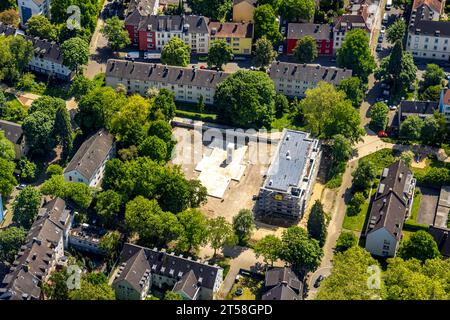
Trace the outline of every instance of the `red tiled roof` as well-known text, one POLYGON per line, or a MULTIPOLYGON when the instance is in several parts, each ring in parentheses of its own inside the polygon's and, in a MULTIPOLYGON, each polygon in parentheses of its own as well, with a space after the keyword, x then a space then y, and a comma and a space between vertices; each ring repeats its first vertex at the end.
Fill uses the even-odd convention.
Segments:
POLYGON ((417 10, 420 6, 425 5, 429 7, 435 11, 439 13, 441 13, 443 9, 444 5, 444 1, 442 0, 414 0, 413 6, 413 10, 417 10))

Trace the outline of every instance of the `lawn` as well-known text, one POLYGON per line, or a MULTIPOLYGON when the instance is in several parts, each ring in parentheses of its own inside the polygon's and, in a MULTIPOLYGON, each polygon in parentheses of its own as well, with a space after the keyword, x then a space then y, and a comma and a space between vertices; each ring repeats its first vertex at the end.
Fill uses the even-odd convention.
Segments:
POLYGON ((416 190, 415 194, 414 195, 413 206, 412 204, 410 219, 409 217, 408 221, 416 222, 416 220, 418 216, 422 194, 416 190))
POLYGON ((227 300, 260 300, 262 295, 263 281, 259 280, 245 276, 241 276, 238 282, 234 284, 230 292, 227 297, 227 300), (238 288, 242 288, 242 295, 236 295, 236 291, 238 288))
POLYGON ((11 105, 15 108, 21 108, 23 107, 21 103, 19 101, 13 94, 5 92, 5 97, 7 101, 11 103, 11 105))
POLYGON ((376 187, 372 189, 372 191, 370 195, 362 205, 359 214, 355 216, 349 216, 346 214, 344 218, 343 227, 345 229, 360 232, 363 230, 367 214, 368 216, 370 205, 370 198, 377 192, 377 188, 376 187))
POLYGON ((359 164, 362 161, 370 161, 377 166, 377 170, 381 175, 381 171, 386 167, 390 165, 396 161, 397 160, 394 154, 394 151, 391 149, 385 148, 387 149, 383 149, 371 154, 364 157, 359 160, 359 164))

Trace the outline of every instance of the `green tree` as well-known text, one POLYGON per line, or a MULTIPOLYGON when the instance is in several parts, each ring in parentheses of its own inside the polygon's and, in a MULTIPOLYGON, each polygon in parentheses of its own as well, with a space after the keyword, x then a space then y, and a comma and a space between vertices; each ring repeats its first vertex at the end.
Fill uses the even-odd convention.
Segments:
POLYGON ((111 228, 114 224, 115 220, 120 212, 122 205, 122 197, 116 192, 112 190, 107 190, 102 192, 97 195, 95 210, 102 220, 104 225, 111 228))
POLYGON ((60 165, 56 164, 53 164, 49 165, 46 171, 46 173, 49 178, 53 176, 54 175, 62 175, 63 173, 63 169, 60 165))
POLYGON ((111 262, 115 260, 119 253, 119 249, 120 245, 121 235, 119 231, 109 231, 101 238, 99 244, 99 248, 104 251, 111 262))
POLYGON ((52 272, 50 276, 48 281, 42 284, 42 288, 46 298, 50 300, 69 300, 69 292, 68 288, 67 283, 69 276, 67 273, 67 269, 63 268, 62 270, 52 272))
POLYGON ((424 122, 420 117, 416 116, 412 116, 408 117, 401 123, 400 128, 400 134, 401 136, 411 140, 419 140, 421 137, 422 129, 424 125, 424 122))
POLYGON ((71 154, 73 145, 73 134, 71 120, 68 112, 66 106, 60 106, 56 111, 53 132, 54 137, 62 147, 63 150, 62 155, 62 159, 67 159, 70 154, 71 154))
POLYGON ((25 73, 19 78, 17 83, 16 88, 24 91, 28 91, 32 90, 33 86, 35 83, 35 75, 31 73, 25 73))
POLYGON ((263 257, 265 263, 273 266, 274 262, 276 262, 280 257, 283 245, 282 241, 277 237, 273 235, 266 235, 254 245, 254 251, 257 258, 261 256, 263 257))
POLYGON ((292 265, 294 269, 296 269, 304 273, 311 271, 315 271, 320 264, 323 253, 318 241, 309 237, 306 230, 297 226, 292 226, 283 231, 282 238, 283 248, 281 254, 281 258, 292 265))
POLYGON ((436 85, 434 86, 430 86, 425 89, 420 95, 420 99, 424 101, 434 101, 438 102, 440 100, 440 96, 442 88, 442 86, 440 85, 436 85))
POLYGON ((425 231, 419 230, 412 235, 409 239, 403 241, 400 247, 397 255, 405 260, 408 260, 414 258, 419 260, 423 262, 428 259, 433 259, 441 257, 438 247, 432 235, 425 231))
POLYGON ((15 200, 13 204, 13 221, 25 229, 29 229, 34 221, 38 213, 39 209, 41 205, 41 193, 36 189, 30 186, 26 186, 19 194, 15 200))
POLYGON ((336 244, 335 249, 336 252, 343 252, 351 248, 356 246, 358 242, 357 238, 353 232, 349 232, 343 231, 339 236, 339 237, 336 244))
POLYGON ((334 162, 336 163, 347 162, 352 156, 353 152, 352 147, 350 141, 340 134, 333 136, 333 138, 331 146, 331 154, 334 162))
POLYGON ((412 259, 405 261, 400 258, 388 259, 388 265, 387 270, 384 274, 384 278, 386 287, 386 293, 384 298, 388 300, 448 300, 450 289, 448 285, 450 278, 450 260, 432 259, 427 260, 423 263, 416 259, 412 259))
POLYGON ((430 145, 438 145, 441 140, 441 128, 440 128, 438 120, 434 117, 428 117, 424 119, 424 124, 421 131, 421 140, 427 144, 430 145))
POLYGON ((165 162, 168 158, 166 142, 155 136, 149 136, 139 145, 138 150, 140 156, 144 156, 148 157, 153 160, 159 162, 165 162))
POLYGON ((278 24, 275 12, 271 6, 266 4, 267 5, 261 5, 256 8, 254 12, 254 18, 255 38, 258 39, 264 37, 269 40, 272 44, 276 44, 280 42, 283 38, 281 34, 278 29, 278 24))
POLYGON ((273 119, 275 98, 276 94, 273 82, 265 72, 245 71, 240 70, 226 78, 223 82, 220 83, 216 91, 215 96, 216 105, 218 113, 223 121, 239 126, 248 127, 254 127, 269 126, 273 119), (242 108, 245 104, 246 108, 242 108))
POLYGON ((32 162, 25 158, 21 158, 18 163, 17 168, 20 172, 20 176, 19 174, 20 179, 27 182, 31 182, 35 180, 37 175, 37 168, 36 164, 32 162))
POLYGON ((338 49, 337 54, 337 63, 339 67, 351 69, 353 70, 353 75, 359 78, 363 83, 367 83, 368 76, 376 66, 374 58, 369 47, 369 38, 366 31, 362 29, 354 29, 348 32, 342 44, 341 48, 338 49))
POLYGON ((94 82, 82 75, 76 75, 72 81, 69 92, 69 95, 74 97, 76 101, 80 101, 83 96, 87 95, 95 86, 94 82))
POLYGON ((309 21, 314 15, 316 3, 312 0, 282 0, 279 9, 280 15, 289 21, 293 21, 304 20, 309 21))
POLYGON ((315 135, 322 138, 330 138, 337 134, 341 134, 352 142, 358 141, 361 136, 363 131, 360 127, 360 119, 358 110, 352 107, 351 102, 345 99, 345 93, 341 91, 336 90, 333 85, 325 82, 319 82, 316 88, 306 90, 305 98, 300 101, 300 106, 304 116, 307 128, 315 135))
POLYGON ((5 0, 0 3, 0 11, 8 10, 9 9, 13 9, 17 8, 17 1, 13 0, 5 0))
POLYGON ((208 234, 207 239, 211 247, 215 250, 213 256, 215 257, 218 249, 222 248, 225 246, 232 246, 236 244, 236 237, 232 225, 226 221, 224 217, 217 217, 208 221, 208 234))
POLYGON ((14 176, 15 164, 14 162, 6 160, 7 159, 1 158, 0 159, 0 195, 1 193, 3 199, 6 199, 11 193, 15 185, 17 185, 17 182, 14 176))
POLYGON ((415 65, 411 54, 403 50, 401 41, 397 41, 392 50, 390 55, 382 60, 379 68, 375 69, 375 78, 378 80, 384 81, 390 84, 391 92, 394 96, 400 94, 404 94, 416 78, 417 68, 415 65))
POLYGON ((369 127, 375 132, 384 131, 386 128, 388 121, 388 117, 389 109, 387 105, 382 102, 378 102, 374 104, 370 110, 370 116, 371 120, 369 124, 369 127))
POLYGON ((239 244, 244 245, 247 243, 255 226, 253 214, 252 210, 245 209, 241 209, 237 215, 233 217, 233 228, 238 240, 239 244))
POLYGON ((87 65, 89 58, 89 46, 87 42, 79 37, 75 37, 67 40, 61 45, 61 51, 64 59, 62 63, 72 70, 78 71, 80 66, 87 65))
POLYGON ((34 15, 26 22, 27 32, 30 36, 37 37, 43 39, 47 39, 52 41, 56 41, 58 37, 58 31, 56 27, 52 25, 48 18, 43 15, 34 15))
POLYGON ((32 42, 22 37, 13 37, 10 42, 10 50, 12 54, 17 71, 21 74, 28 68, 28 64, 34 55, 34 48, 32 42))
POLYGON ((402 41, 405 35, 406 29, 406 24, 404 19, 397 19, 394 23, 389 26, 386 31, 386 37, 389 42, 393 44, 397 42, 398 41, 402 41))
POLYGON ((23 228, 13 227, 9 227, 0 230, 0 260, 4 262, 12 263, 15 259, 16 254, 18 253, 21 246, 25 242, 27 234, 23 228))
POLYGON ((212 20, 217 20, 224 21, 227 16, 231 10, 232 6, 232 0, 186 0, 187 4, 194 14, 201 15, 208 17, 212 20))
POLYGON ((116 51, 124 48, 131 43, 128 32, 125 30, 124 21, 119 19, 118 16, 114 16, 106 20, 104 25, 101 30, 102 33, 108 41, 108 45, 112 50, 116 51))
POLYGON ((364 190, 368 188, 373 182, 377 175, 376 165, 370 161, 364 160, 365 161, 360 161, 357 168, 353 174, 353 187, 357 190, 364 190))
POLYGON ((379 290, 370 288, 367 284, 371 275, 368 271, 369 267, 374 266, 379 268, 379 264, 367 251, 362 248, 357 246, 353 246, 344 252, 334 255, 333 262, 333 269, 331 275, 321 282, 316 298, 318 300, 377 300, 382 297, 383 287, 379 290))
POLYGON ((269 40, 264 36, 263 36, 257 40, 255 44, 254 55, 253 62, 256 67, 264 67, 269 65, 274 61, 277 56, 277 52, 273 49, 273 45, 271 41, 269 40))
POLYGON ((202 96, 201 93, 198 99, 197 108, 199 113, 204 113, 205 111, 205 106, 203 94, 202 96))
POLYGON ((90 205, 93 199, 93 195, 92 191, 89 186, 83 183, 79 182, 66 182, 64 188, 64 199, 74 203, 76 207, 83 211, 87 209, 90 205))
POLYGON ((414 160, 414 153, 412 151, 408 150, 409 151, 403 151, 400 156, 400 158, 407 166, 411 168, 412 161, 414 160))
POLYGON ((65 184, 64 177, 61 173, 61 175, 53 175, 42 184, 40 189, 43 195, 51 195, 55 197, 57 197, 64 198, 65 194, 65 184))
POLYGON ((289 112, 289 102, 286 96, 282 94, 278 94, 278 92, 275 97, 275 106, 276 116, 277 118, 281 118, 285 113, 289 112))
POLYGON ((317 42, 313 37, 309 36, 302 36, 297 42, 294 51, 294 55, 299 63, 311 63, 318 56, 317 47, 317 42))
POLYGON ((183 297, 179 293, 171 291, 167 291, 164 296, 164 300, 183 300, 183 297))
POLYGON ((189 63, 190 59, 190 46, 184 42, 184 41, 177 37, 172 37, 164 46, 161 53, 161 61, 163 64, 186 67, 189 63))
POLYGON ((54 2, 56 3, 52 3, 51 8, 51 14, 52 22, 57 23, 62 23, 66 22, 67 18, 68 18, 67 9, 73 2, 72 0, 59 0, 54 2))
POLYGON ((156 200, 148 200, 141 196, 139 196, 127 203, 125 213, 125 224, 128 230, 135 232, 139 235, 141 241, 148 243, 155 243, 159 245, 165 244, 177 238, 181 231, 180 225, 176 216, 169 212, 165 212, 161 209, 156 200))
POLYGON ((426 69, 423 75, 423 88, 427 88, 431 86, 438 86, 442 85, 442 82, 445 76, 444 70, 437 65, 435 64, 427 64, 426 69))
POLYGON ((162 119, 168 121, 173 119, 175 115, 176 111, 176 107, 174 99, 174 93, 164 88, 163 88, 158 91, 158 93, 153 100, 153 104, 151 108, 150 116, 154 118, 154 120, 158 119, 162 119))
POLYGON ((180 234, 178 238, 177 248, 182 251, 185 252, 197 251, 201 245, 205 244, 208 234, 208 223, 206 218, 200 210, 196 209, 188 209, 176 215, 182 228, 182 232, 180 234))
POLYGON ((88 279, 92 274, 88 274, 83 276, 81 280, 80 289, 73 290, 69 292, 69 296, 71 300, 115 300, 115 293, 113 289, 108 285, 107 279, 103 274, 103 277, 95 277, 101 279, 101 282, 88 279))
POLYGON ((208 55, 208 66, 210 67, 215 66, 223 71, 223 65, 227 63, 234 58, 233 50, 229 44, 224 40, 213 40, 210 47, 208 55))
POLYGON ((327 229, 329 221, 329 217, 324 210, 322 203, 317 199, 312 207, 309 216, 307 224, 308 235, 312 238, 317 240, 322 248, 324 246, 327 235, 327 229))
POLYGON ((362 192, 356 192, 353 196, 351 200, 349 201, 348 206, 346 212, 347 216, 357 216, 361 211, 361 206, 366 202, 366 198, 364 196, 362 192))
POLYGON ((121 143, 123 146, 127 147, 134 144, 138 144, 146 137, 146 125, 150 110, 148 100, 138 95, 134 95, 128 98, 127 103, 120 108, 120 111, 112 116, 111 125, 111 131, 121 143))
POLYGON ((65 102, 63 99, 47 96, 41 96, 41 97, 35 100, 32 104, 29 110, 29 114, 32 114, 36 112, 42 112, 54 119, 56 114, 57 109, 61 107, 65 108, 65 102))
POLYGON ((189 199, 190 207, 194 208, 198 208, 199 207, 207 202, 207 191, 206 187, 203 186, 199 180, 190 180, 188 181, 189 189, 189 199))
POLYGON ((16 156, 14 146, 5 136, 4 131, 0 131, 0 158, 2 158, 6 160, 14 160, 16 156))
POLYGON ((349 99, 352 103, 353 107, 358 108, 359 108, 364 98, 364 93, 360 79, 356 77, 352 77, 342 80, 338 87, 339 90, 343 91, 346 95, 347 99, 349 99))

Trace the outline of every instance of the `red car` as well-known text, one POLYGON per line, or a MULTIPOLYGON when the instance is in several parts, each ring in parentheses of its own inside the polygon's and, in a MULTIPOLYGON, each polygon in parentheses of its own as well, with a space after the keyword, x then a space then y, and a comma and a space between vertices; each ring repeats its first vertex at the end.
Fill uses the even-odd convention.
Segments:
POLYGON ((379 131, 377 135, 379 136, 377 137, 388 137, 388 134, 384 131, 379 131))
POLYGON ((203 64, 202 66, 201 64, 200 69, 206 69, 206 68, 203 64))

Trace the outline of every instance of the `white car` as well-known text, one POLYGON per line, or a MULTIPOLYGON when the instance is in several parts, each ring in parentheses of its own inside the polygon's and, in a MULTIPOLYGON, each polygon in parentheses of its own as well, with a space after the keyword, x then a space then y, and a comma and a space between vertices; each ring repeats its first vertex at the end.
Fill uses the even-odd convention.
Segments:
POLYGON ((384 25, 382 26, 381 27, 380 33, 383 35, 384 35, 386 31, 386 27, 384 25))
POLYGON ((281 29, 281 32, 284 36, 286 32, 286 27, 283 26, 281 29))
POLYGON ((282 45, 280 45, 278 49, 278 53, 280 53, 280 54, 284 52, 284 46, 282 45))
POLYGON ((390 105, 389 108, 391 110, 397 110, 397 106, 393 105, 390 105))

